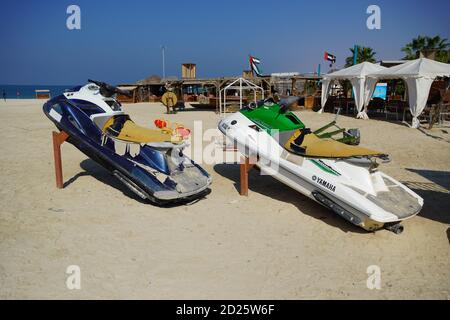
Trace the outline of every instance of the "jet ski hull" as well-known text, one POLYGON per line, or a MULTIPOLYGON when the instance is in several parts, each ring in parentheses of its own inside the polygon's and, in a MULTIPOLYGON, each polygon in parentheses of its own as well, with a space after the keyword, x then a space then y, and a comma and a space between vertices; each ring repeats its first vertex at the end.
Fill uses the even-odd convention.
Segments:
POLYGON ((86 111, 63 95, 48 101, 43 107, 44 113, 55 125, 58 129, 66 132, 69 136, 67 141, 73 145, 83 153, 109 171, 121 181, 124 185, 141 198, 159 205, 190 202, 203 197, 210 193, 211 178, 207 172, 185 156, 182 170, 171 171, 167 163, 169 159, 165 154, 168 150, 161 150, 145 145, 135 145, 140 150, 138 154, 131 155, 129 151, 124 154, 118 154, 115 149, 115 141, 104 136, 99 128, 93 122, 86 111), (178 178, 190 170, 190 176, 198 177, 192 185, 178 178), (181 184, 177 180, 186 183, 181 184))
POLYGON ((419 213, 423 205, 423 199, 415 193, 399 182, 379 171, 371 169, 372 163, 367 159, 331 159, 304 157, 287 152, 274 137, 239 112, 237 112, 222 120, 219 124, 219 130, 236 143, 237 147, 240 152, 254 161, 263 174, 271 175, 278 180, 331 210, 350 222, 369 231, 376 230, 399 222, 412 217, 419 213))

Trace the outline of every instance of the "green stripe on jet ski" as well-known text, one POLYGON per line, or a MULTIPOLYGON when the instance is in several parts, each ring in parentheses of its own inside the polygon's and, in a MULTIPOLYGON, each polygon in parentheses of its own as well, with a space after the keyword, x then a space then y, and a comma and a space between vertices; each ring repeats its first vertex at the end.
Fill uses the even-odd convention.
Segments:
POLYGON ((324 163, 320 160, 318 160, 308 159, 312 162, 318 167, 322 170, 328 173, 338 176, 340 176, 340 173, 336 171, 329 166, 324 163))

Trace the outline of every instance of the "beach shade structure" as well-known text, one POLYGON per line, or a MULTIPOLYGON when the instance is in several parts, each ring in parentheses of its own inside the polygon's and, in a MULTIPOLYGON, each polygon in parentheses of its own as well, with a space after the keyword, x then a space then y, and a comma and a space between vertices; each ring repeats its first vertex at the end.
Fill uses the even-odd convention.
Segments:
POLYGON ((412 122, 412 128, 419 128, 419 122, 418 118, 425 108, 433 81, 440 77, 450 77, 450 64, 443 63, 424 58, 408 61, 402 64, 372 73, 367 75, 365 91, 365 105, 367 106, 375 89, 376 85, 379 80, 392 79, 401 79, 405 81, 407 88, 410 111, 413 117, 412 122))
POLYGON ((364 109, 364 100, 365 96, 364 92, 366 79, 366 75, 372 73, 382 70, 387 68, 368 62, 363 62, 353 66, 331 73, 324 75, 322 82, 322 102, 321 100, 322 108, 318 111, 322 113, 330 93, 330 85, 333 81, 340 80, 348 80, 351 82, 353 89, 353 96, 355 100, 355 104, 358 111, 357 118, 368 119, 367 113, 364 109))
POLYGON ((366 75, 374 73, 387 68, 368 62, 363 62, 352 66, 323 76, 322 84, 321 108, 318 113, 322 113, 330 92, 331 83, 337 80, 349 80, 352 84, 355 103, 358 111, 357 118, 368 119, 367 113, 365 109, 365 89, 366 75))
POLYGON ((239 94, 239 109, 242 109, 243 105, 243 91, 253 91, 254 102, 256 105, 257 101, 257 92, 261 91, 261 98, 264 99, 264 90, 263 88, 244 78, 240 77, 234 80, 229 84, 219 91, 219 113, 222 117, 226 111, 227 107, 227 90, 236 90, 239 94))

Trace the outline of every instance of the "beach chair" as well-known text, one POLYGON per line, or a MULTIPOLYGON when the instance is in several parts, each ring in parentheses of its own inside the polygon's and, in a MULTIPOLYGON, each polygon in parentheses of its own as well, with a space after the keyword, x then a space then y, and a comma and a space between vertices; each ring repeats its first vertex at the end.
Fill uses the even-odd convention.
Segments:
POLYGON ((399 107, 399 101, 392 100, 385 104, 384 111, 386 119, 387 120, 390 115, 395 115, 396 122, 397 120, 398 122, 399 114, 398 115, 399 107))
POLYGON ((429 116, 429 129, 431 129, 435 124, 442 125, 443 125, 445 121, 447 121, 450 115, 450 103, 443 103, 441 104, 435 104, 431 106, 429 116))
POLYGON ((373 115, 377 115, 384 114, 385 110, 385 102, 383 99, 379 98, 373 98, 370 102, 368 106, 368 111, 373 115))
POLYGON ((435 109, 435 105, 427 104, 423 111, 422 112, 418 117, 419 122, 422 121, 427 123, 430 125, 431 125, 434 111, 433 110, 435 109))
POLYGON ((347 99, 346 104, 346 112, 347 114, 351 114, 356 115, 357 113, 357 109, 355 104, 354 99, 350 98, 351 99, 347 99))
POLYGON ((336 97, 333 101, 333 113, 335 113, 336 114, 341 112, 342 108, 342 103, 340 98, 336 97))
POLYGON ((446 103, 445 105, 444 103, 439 116, 439 121, 441 125, 445 123, 444 122, 449 120, 450 118, 450 103, 446 103))

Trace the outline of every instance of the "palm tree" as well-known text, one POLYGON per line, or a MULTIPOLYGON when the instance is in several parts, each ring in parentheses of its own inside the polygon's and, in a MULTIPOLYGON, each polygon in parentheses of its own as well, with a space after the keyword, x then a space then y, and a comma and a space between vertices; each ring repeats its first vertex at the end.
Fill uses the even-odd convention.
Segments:
MULTIPOLYGON (((376 53, 372 48, 368 47, 362 47, 358 46, 357 49, 357 64, 363 62, 370 62, 375 63, 376 61, 375 57, 376 53)), ((353 65, 354 48, 350 48, 351 53, 352 51, 352 56, 347 57, 345 66, 348 67, 353 65)))
POLYGON ((450 62, 450 50, 447 49, 450 45, 447 41, 447 39, 444 39, 439 36, 432 37, 424 36, 419 36, 413 39, 410 43, 407 44, 401 49, 405 54, 404 60, 412 60, 417 58, 420 51, 425 50, 436 50, 436 60, 448 63, 450 62))

